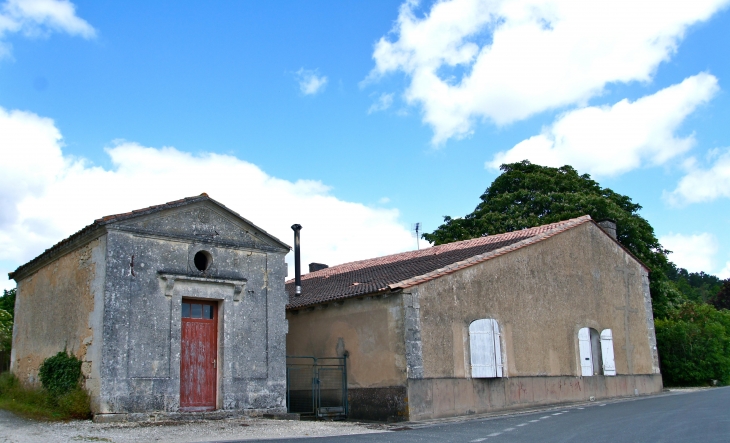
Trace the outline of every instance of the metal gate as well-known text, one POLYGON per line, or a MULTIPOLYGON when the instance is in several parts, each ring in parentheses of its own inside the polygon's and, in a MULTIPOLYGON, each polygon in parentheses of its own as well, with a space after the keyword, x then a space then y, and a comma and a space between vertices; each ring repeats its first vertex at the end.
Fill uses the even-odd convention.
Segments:
POLYGON ((304 356, 287 356, 287 404, 288 412, 319 418, 346 418, 348 413, 346 357, 319 358, 304 356))

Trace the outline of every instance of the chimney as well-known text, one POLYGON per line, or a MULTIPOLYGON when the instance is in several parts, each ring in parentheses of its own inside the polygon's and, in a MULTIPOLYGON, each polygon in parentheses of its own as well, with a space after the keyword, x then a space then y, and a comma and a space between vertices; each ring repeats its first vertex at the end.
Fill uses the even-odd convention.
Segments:
POLYGON ((309 266, 309 272, 315 272, 324 269, 328 268, 329 266, 325 264, 319 263, 310 263, 309 266))
POLYGON ((607 234, 615 240, 617 240, 617 232, 616 221, 609 219, 605 219, 598 222, 597 223, 607 234))
POLYGON ((295 269, 295 296, 300 296, 302 291, 301 288, 301 272, 300 249, 300 231, 303 227, 299 224, 295 224, 291 226, 294 232, 294 237, 295 269))

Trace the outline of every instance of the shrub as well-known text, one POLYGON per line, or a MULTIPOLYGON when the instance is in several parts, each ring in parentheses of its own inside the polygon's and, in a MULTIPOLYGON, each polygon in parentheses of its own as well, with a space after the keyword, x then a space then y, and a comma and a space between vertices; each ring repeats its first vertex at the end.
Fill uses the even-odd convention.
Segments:
POLYGON ((664 383, 668 386, 687 386, 708 385, 712 379, 724 384, 730 383, 730 311, 718 311, 711 305, 688 302, 669 313, 666 319, 656 319, 655 324, 657 341, 664 383))
POLYGON ((23 386, 12 373, 7 372, 0 374, 0 409, 5 409, 30 418, 54 420, 81 419, 91 418, 90 404, 88 394, 81 388, 77 386, 68 392, 59 396, 55 396, 45 389, 23 386))
POLYGON ((65 394, 79 387, 79 382, 81 378, 81 366, 82 362, 74 356, 69 354, 64 350, 51 357, 45 359, 39 368, 39 377, 44 388, 51 394, 57 397, 65 394))

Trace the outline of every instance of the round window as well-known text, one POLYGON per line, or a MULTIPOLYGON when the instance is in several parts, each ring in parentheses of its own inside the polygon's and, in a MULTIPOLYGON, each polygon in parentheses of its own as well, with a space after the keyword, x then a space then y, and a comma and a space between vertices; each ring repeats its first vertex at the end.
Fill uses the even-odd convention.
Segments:
POLYGON ((211 254, 207 251, 201 250, 196 253, 193 260, 195 267, 200 271, 206 271, 210 266, 212 262, 212 258, 211 254))

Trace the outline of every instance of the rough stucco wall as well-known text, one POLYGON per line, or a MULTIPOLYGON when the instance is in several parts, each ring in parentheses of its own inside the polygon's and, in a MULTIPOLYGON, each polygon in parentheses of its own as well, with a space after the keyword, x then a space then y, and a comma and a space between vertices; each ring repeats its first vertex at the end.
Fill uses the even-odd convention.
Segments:
POLYGON ((594 376, 590 377, 564 376, 547 377, 543 376, 503 378, 454 379, 448 378, 409 380, 408 394, 409 404, 408 417, 411 421, 463 415, 469 415, 508 409, 513 409, 568 402, 588 402, 592 396, 597 400, 609 398, 661 393, 663 388, 660 374, 639 375, 594 376))
POLYGON ((363 388, 404 386, 406 378, 406 371, 402 303, 400 296, 390 296, 385 298, 377 297, 373 298, 353 299, 314 308, 287 312, 289 331, 287 335, 287 355, 298 356, 331 357, 341 356, 344 351, 349 352, 348 364, 348 384, 350 388, 363 388))
POLYGON ((87 386, 93 393, 98 385, 98 373, 94 364, 93 340, 96 317, 91 313, 97 312, 99 307, 94 301, 100 299, 103 288, 105 237, 101 237, 57 259, 18 283, 13 340, 13 371, 23 383, 35 384, 39 383, 37 376, 38 368, 43 360, 65 349, 83 361, 82 368, 87 379, 87 386))
POLYGON ((591 327, 599 331, 609 328, 613 330, 615 361, 618 374, 655 374, 647 325, 647 309, 642 288, 642 267, 592 223, 587 223, 541 242, 429 282, 419 286, 424 378, 464 377, 469 375, 468 325, 478 318, 496 318, 500 324, 506 376, 580 375, 577 334, 580 327, 591 327), (628 316, 626 309, 628 295, 628 316))
POLYGON ((243 229, 209 206, 186 208, 147 219, 135 220, 135 224, 110 227, 108 236, 107 277, 105 284, 105 308, 103 322, 103 341, 99 413, 117 413, 178 410, 180 399, 180 310, 183 297, 218 301, 219 317, 217 407, 225 409, 254 409, 285 410, 285 306, 287 298, 284 287, 286 269, 284 261, 285 250, 268 248, 243 229), (191 258, 201 249, 208 251, 213 259, 211 266, 204 274, 195 268, 191 258), (247 280, 238 293, 231 281, 247 280))

